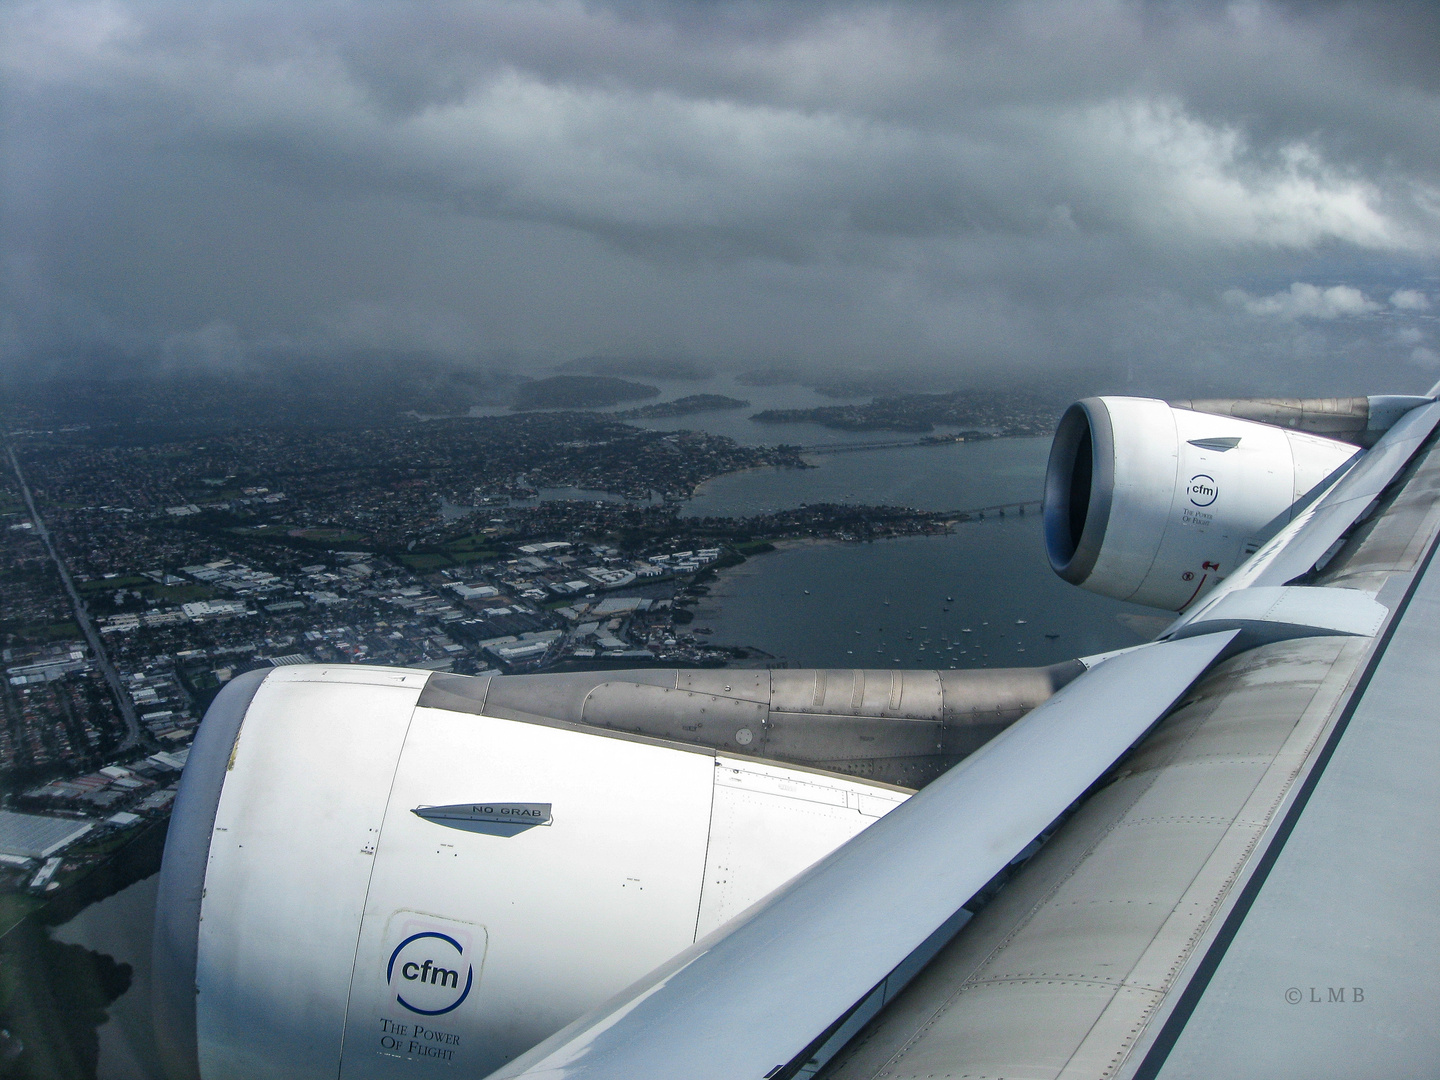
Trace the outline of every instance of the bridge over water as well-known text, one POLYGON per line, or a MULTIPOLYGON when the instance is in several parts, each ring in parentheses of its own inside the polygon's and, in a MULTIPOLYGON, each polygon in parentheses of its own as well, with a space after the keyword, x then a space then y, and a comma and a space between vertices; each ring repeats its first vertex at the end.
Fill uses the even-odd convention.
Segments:
POLYGON ((796 448, 801 454, 822 455, 879 450, 885 449, 928 446, 946 446, 964 440, 944 438, 918 439, 826 444, 807 446, 800 446, 796 448))
POLYGON ((953 511, 949 514, 957 520, 983 519, 989 516, 1005 517, 1010 514, 1023 516, 1029 511, 1039 510, 1043 504, 1042 500, 1037 499, 1024 501, 1005 503, 953 511))

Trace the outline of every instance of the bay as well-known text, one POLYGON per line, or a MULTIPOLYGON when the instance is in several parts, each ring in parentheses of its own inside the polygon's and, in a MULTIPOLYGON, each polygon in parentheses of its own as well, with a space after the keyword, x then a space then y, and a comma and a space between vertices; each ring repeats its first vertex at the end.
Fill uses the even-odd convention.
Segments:
POLYGON ((1153 611, 1085 592, 1056 577, 1045 560, 1039 518, 1032 515, 961 524, 952 534, 857 543, 800 543, 750 560, 722 573, 695 612, 694 626, 712 630, 709 640, 721 644, 755 647, 800 667, 857 668, 954 668, 1044 665, 1142 643, 1169 620, 1153 611))
MULTIPOLYGON (((695 626, 709 629, 713 643, 753 647, 803 667, 987 667, 1047 664, 1137 644, 1153 636, 1170 620, 1162 613, 1093 594, 1062 581, 1051 571, 1044 548, 1041 516, 1032 508, 957 524, 951 534, 872 542, 791 545, 723 572, 695 613, 695 626)), ((1041 498, 1050 440, 1029 437, 810 456, 813 469, 761 469, 726 475, 705 483, 683 512, 688 515, 741 516, 824 502, 898 506, 943 511, 1028 502, 1041 498)))
POLYGON ((703 483, 681 511, 683 516, 743 516, 816 503, 888 505, 940 511, 961 510, 1041 498, 1050 440, 1043 438, 1004 438, 961 443, 916 445, 877 450, 851 450, 805 456, 811 469, 765 468, 727 474, 703 483))
MULTIPOLYGON (((723 374, 704 379, 684 380, 636 376, 635 381, 655 386, 662 391, 656 398, 584 410, 598 414, 615 414, 641 406, 699 394, 715 394, 749 402, 748 406, 735 409, 706 411, 682 416, 624 420, 628 424, 652 430, 691 430, 726 436, 743 445, 787 445, 812 446, 916 440, 918 435, 880 431, 851 431, 827 428, 813 423, 759 423, 750 418, 758 412, 775 409, 806 409, 822 406, 865 403, 872 395, 848 396, 827 396, 805 386, 791 383, 757 386, 743 384, 735 376, 723 374)), ((515 414, 508 406, 474 406, 467 415, 479 417, 515 414)), ((937 434, 957 430, 954 426, 936 425, 937 434)))

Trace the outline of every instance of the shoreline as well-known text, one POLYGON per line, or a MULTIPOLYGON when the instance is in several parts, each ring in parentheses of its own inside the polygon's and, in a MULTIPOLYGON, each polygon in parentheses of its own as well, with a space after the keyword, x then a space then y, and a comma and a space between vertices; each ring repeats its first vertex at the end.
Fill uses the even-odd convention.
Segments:
MULTIPOLYGON (((796 469, 797 466, 769 464, 749 466, 717 474, 701 481, 693 487, 690 493, 684 501, 687 503, 705 494, 705 489, 717 481, 730 477, 769 470, 796 469)), ((808 461, 801 469, 811 469, 819 467, 808 461)), ((711 516, 709 515, 692 515, 696 516, 711 516)))
MULTIPOLYGON (((698 598, 699 602, 691 609, 696 622, 721 614, 719 602, 728 596, 724 588, 738 578, 749 576, 745 568, 754 560, 769 555, 780 554, 807 549, 845 544, 850 542, 828 537, 790 537, 769 541, 773 550, 747 555, 743 562, 715 569, 711 578, 706 584, 707 592, 698 598)), ((758 646, 745 644, 737 647, 758 650, 758 646)), ((758 567, 748 572, 752 574, 760 572, 758 567)))

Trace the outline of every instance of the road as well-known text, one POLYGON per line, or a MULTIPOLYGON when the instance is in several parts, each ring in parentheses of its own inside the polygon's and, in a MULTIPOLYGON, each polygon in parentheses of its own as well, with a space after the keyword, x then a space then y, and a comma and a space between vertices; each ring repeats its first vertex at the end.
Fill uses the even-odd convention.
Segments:
POLYGON ((6 451, 36 532, 40 537, 55 565, 71 601, 75 617, 109 686, 126 727, 126 737, 117 749, 121 752, 149 742, 142 730, 133 703, 128 695, 79 594, 66 564, 60 555, 44 522, 38 511, 31 491, 13 447, 7 439, 6 451))

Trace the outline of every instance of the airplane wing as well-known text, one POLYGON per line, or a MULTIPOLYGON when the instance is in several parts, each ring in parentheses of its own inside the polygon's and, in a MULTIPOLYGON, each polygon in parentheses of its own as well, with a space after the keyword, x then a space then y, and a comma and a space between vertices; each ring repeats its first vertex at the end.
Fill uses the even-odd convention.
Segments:
POLYGON ((1430 1006, 1440 987, 1440 912, 1433 903, 1440 851, 1432 836, 1440 814, 1440 702, 1437 698, 1440 573, 1429 573, 1440 525, 1440 456, 1433 439, 1440 403, 1414 409, 1215 594, 1153 644, 1105 660, 965 762, 765 902, 497 1073, 495 1077, 798 1077, 1037 1077, 1330 1076, 1431 1074, 1440 1058, 1430 1006))
POLYGON ((872 997, 890 994, 897 969, 969 917, 963 906, 1074 802, 1174 701, 1235 636, 1233 631, 1145 647, 1112 659, 1067 687, 942 777, 741 918, 679 955, 613 1007, 556 1036, 553 1051, 542 1048, 504 1074, 532 1077, 779 1076, 807 1047, 872 997))

